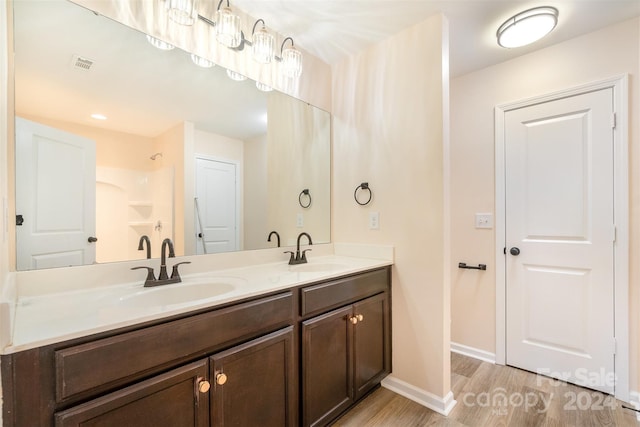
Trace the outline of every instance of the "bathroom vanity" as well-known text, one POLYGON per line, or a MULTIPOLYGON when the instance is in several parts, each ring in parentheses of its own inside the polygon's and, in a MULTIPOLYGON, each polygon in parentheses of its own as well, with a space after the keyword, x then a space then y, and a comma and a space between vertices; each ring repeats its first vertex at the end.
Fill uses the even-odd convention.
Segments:
POLYGON ((391 370, 390 265, 378 265, 374 267, 318 280, 309 280, 310 274, 294 273, 305 279, 292 286, 278 286, 276 290, 242 296, 189 311, 76 338, 2 355, 3 418, 5 427, 40 426, 172 426, 326 426, 377 385, 391 370))

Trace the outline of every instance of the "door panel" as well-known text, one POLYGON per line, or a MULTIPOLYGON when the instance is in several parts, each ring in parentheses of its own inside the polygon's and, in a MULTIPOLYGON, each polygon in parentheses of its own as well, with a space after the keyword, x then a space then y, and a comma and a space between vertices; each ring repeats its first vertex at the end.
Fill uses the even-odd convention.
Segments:
POLYGON ((390 363, 386 350, 387 331, 389 319, 385 317, 387 300, 384 293, 355 304, 353 311, 356 318, 360 319, 354 328, 354 372, 355 400, 359 399, 378 383, 390 370, 390 363))
POLYGON ((95 262, 95 243, 89 242, 88 238, 96 235, 95 217, 96 157, 95 143, 85 138, 20 118, 16 118, 16 213, 23 216, 24 224, 16 227, 17 265, 18 270, 35 269, 90 264, 95 262))
POLYGON ((352 382, 353 374, 351 347, 353 326, 348 320, 351 316, 353 306, 348 306, 308 320, 302 323, 302 366, 303 426, 318 426, 325 425, 351 405, 354 399, 352 382))
POLYGON ((295 378, 293 339, 293 326, 257 339, 212 356, 211 373, 213 384, 211 399, 211 425, 216 427, 231 426, 276 426, 281 427, 297 425, 295 405, 296 400, 295 391, 297 383, 295 378), (223 374, 225 381, 217 380, 218 376, 223 374))
POLYGON ((508 111, 505 116, 507 304, 507 364, 561 378, 571 382, 612 393, 614 385, 608 378, 614 373, 613 335, 614 264, 613 169, 613 130, 611 124, 613 97, 611 88, 508 111), (511 247, 518 247, 520 255, 510 254, 511 247))
POLYGON ((234 251, 239 249, 237 224, 238 220, 237 205, 237 172, 235 164, 226 162, 197 158, 196 163, 197 168, 196 185, 197 208, 195 221, 197 233, 201 233, 202 237, 198 236, 196 248, 197 254, 234 251), (203 239, 206 251, 203 247, 203 239))

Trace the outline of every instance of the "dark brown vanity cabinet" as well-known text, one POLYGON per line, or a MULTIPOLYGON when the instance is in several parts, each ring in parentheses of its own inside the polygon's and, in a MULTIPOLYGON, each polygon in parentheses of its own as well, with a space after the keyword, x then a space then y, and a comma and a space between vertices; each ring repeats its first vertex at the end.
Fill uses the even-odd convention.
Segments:
MULTIPOLYGON (((381 270, 364 276, 352 278, 346 289, 341 286, 346 284, 339 282, 334 286, 340 286, 342 291, 347 290, 342 302, 358 301, 310 318, 302 322, 301 332, 302 360, 302 426, 323 426, 328 424, 379 383, 391 371, 390 328, 390 313, 388 289, 387 270, 381 270), (374 294, 361 300, 364 289, 364 295, 374 294), (368 286, 358 287, 366 282, 368 286)), ((340 303, 333 298, 324 298, 330 294, 331 284, 324 284, 317 287, 303 289, 303 308, 305 298, 313 299, 320 296, 330 307, 340 303)), ((316 301, 309 301, 316 311, 321 304, 316 301)))
POLYGON ((94 335, 2 356, 3 427, 41 426, 72 427, 197 427, 326 425, 374 387, 390 370, 391 353, 390 334, 390 267, 290 289, 143 325, 94 335))
POLYGON ((168 372, 70 409, 55 414, 55 427, 74 427, 78 426, 105 427, 123 427, 127 426, 146 427, 205 427, 209 426, 208 363, 205 359, 168 372))
POLYGON ((293 326, 283 329, 216 354, 206 359, 192 363, 69 409, 55 413, 55 427, 156 427, 291 426, 295 425, 296 406, 293 342, 293 326))

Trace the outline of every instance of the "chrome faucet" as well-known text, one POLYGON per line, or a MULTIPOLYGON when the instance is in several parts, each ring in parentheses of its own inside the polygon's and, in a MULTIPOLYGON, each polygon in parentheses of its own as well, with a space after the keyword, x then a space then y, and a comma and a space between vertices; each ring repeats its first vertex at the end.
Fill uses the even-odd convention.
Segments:
POLYGON ((190 262, 180 262, 173 265, 172 270, 171 277, 168 276, 166 262, 167 254, 169 258, 175 257, 174 247, 172 241, 167 238, 163 240, 161 248, 161 263, 159 277, 156 279, 154 274, 154 270, 152 267, 142 266, 130 268, 133 270, 140 269, 147 269, 147 276, 143 287, 149 287, 182 282, 178 270, 179 265, 186 264, 190 264, 190 262))
POLYGON ((281 246, 280 241, 280 237, 277 231, 271 231, 268 237, 267 241, 270 242, 271 242, 271 238, 274 233, 277 238, 277 247, 279 247, 281 246))
POLYGON ((295 265, 300 264, 307 263, 306 252, 312 249, 307 249, 300 252, 300 241, 303 236, 307 237, 309 245, 313 245, 311 237, 307 232, 303 232, 298 235, 297 240, 297 246, 295 254, 291 251, 286 251, 283 253, 290 253, 289 265, 295 265))
POLYGON ((146 235, 142 235, 139 240, 138 248, 136 248, 140 251, 144 250, 144 244, 146 241, 146 259, 150 259, 151 257, 151 253, 150 240, 148 236, 146 235))

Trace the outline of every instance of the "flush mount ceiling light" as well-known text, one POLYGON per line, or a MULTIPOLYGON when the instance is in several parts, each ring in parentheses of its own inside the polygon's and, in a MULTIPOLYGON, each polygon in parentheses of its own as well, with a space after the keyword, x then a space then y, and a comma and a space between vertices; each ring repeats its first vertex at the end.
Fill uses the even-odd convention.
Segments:
POLYGON ((194 54, 191 54, 191 58, 194 64, 198 65, 199 67, 206 68, 210 68, 214 66, 215 65, 213 62, 194 54))
POLYGON ((198 16, 197 7, 197 0, 166 0, 166 7, 168 11, 168 15, 171 20, 182 25, 193 25, 198 16))
POLYGON ((500 46, 507 48, 521 47, 534 42, 540 39, 549 33, 555 28, 558 18, 558 11, 555 7, 544 6, 526 10, 511 17, 500 26, 497 31, 497 39, 500 46))
POLYGON ((220 0, 217 10, 215 18, 216 39, 217 39, 219 43, 231 48, 235 48, 239 46, 242 40, 242 34, 240 26, 240 17, 234 14, 229 4, 229 0, 227 0, 227 6, 221 9, 220 10, 223 0, 220 0))
POLYGON ((255 23, 252 30, 252 55, 254 60, 262 64, 267 64, 273 61, 275 40, 273 35, 268 32, 265 27, 265 23, 263 19, 258 19, 255 23), (256 32, 256 27, 259 22, 262 22, 262 27, 256 32))
POLYGON ((158 49, 167 51, 171 50, 175 48, 175 46, 156 38, 149 35, 145 36, 147 37, 148 42, 158 49))
POLYGON ((282 73, 287 77, 296 78, 300 76, 302 71, 302 56, 301 52, 296 49, 294 45, 293 39, 291 37, 287 37, 283 42, 281 46, 281 57, 280 55, 282 73), (291 47, 284 49, 284 46, 289 39, 291 42, 291 47))

